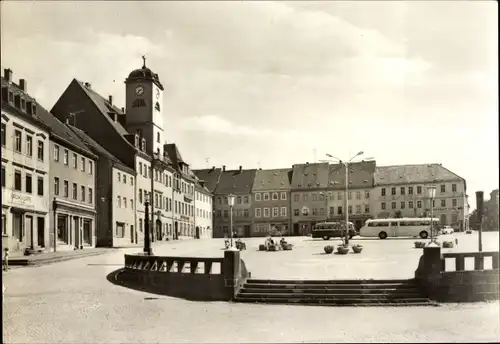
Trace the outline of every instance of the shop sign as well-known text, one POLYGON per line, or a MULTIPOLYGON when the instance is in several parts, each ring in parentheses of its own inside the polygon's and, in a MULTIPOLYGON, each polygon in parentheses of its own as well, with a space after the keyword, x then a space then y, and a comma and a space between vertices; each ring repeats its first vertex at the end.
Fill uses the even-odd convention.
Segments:
POLYGON ((12 203, 15 204, 23 205, 27 205, 31 206, 32 204, 31 196, 19 194, 17 193, 12 193, 12 203))

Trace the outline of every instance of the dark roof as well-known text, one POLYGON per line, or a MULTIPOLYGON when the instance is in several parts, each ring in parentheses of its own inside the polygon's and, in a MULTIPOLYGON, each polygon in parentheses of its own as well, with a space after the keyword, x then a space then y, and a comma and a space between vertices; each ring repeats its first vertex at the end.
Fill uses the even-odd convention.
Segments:
POLYGON ((279 190, 291 190, 291 184, 292 170, 289 168, 286 169, 277 169, 257 170, 254 182, 252 191, 279 190))
POLYGON ((162 90, 164 90, 163 86, 160 81, 159 78, 158 74, 154 73, 150 68, 146 67, 145 62, 141 69, 136 69, 131 72, 126 80, 126 83, 135 81, 148 80, 153 82, 162 90))
POLYGON ((188 172, 190 173, 185 173, 181 168, 180 164, 183 164, 189 166, 182 158, 176 144, 172 143, 173 144, 165 144, 164 147, 164 151, 167 152, 169 158, 177 174, 189 180, 195 181, 196 177, 196 175, 191 171, 188 172))
MULTIPOLYGON (((349 163, 349 188, 369 188, 373 187, 374 173, 375 173, 376 165, 375 161, 368 161, 364 162, 349 163)), ((329 166, 329 189, 345 189, 345 166, 342 164, 333 164, 329 166)))
POLYGON ((116 157, 113 155, 83 131, 82 130, 72 126, 68 126, 96 155, 108 158, 110 160, 121 169, 131 174, 136 175, 136 171, 128 167, 116 157))
POLYGON ((406 165, 384 166, 377 166, 374 177, 375 185, 387 185, 404 184, 433 182, 452 181, 464 181, 464 179, 445 168, 440 164, 421 164, 417 165, 406 165))
POLYGON ((199 180, 203 180, 205 183, 205 185, 210 192, 213 193, 215 192, 219 179, 221 175, 222 169, 218 168, 212 168, 214 169, 209 169, 193 170, 193 171, 199 180))
POLYGON ((291 188, 296 190, 299 189, 316 189, 321 188, 325 189, 328 183, 329 167, 328 163, 316 163, 312 164, 297 164, 293 165, 293 174, 292 179, 291 188))
POLYGON ((253 186, 253 183, 255 179, 256 169, 251 169, 247 170, 230 170, 222 171, 219 180, 219 182, 216 188, 216 194, 250 194, 253 186))

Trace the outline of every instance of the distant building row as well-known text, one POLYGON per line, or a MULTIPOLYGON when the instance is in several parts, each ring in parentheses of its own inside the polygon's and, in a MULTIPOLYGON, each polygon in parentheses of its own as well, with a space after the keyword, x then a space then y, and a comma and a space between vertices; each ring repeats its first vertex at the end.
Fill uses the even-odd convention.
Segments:
POLYGON ((180 154, 175 144, 165 144, 163 118, 161 110, 163 87, 158 77, 145 64, 142 68, 132 71, 126 80, 126 108, 119 109, 113 103, 112 97, 104 98, 93 90, 90 84, 73 80, 49 113, 28 94, 26 80, 22 79, 16 84, 11 70, 6 69, 1 80, 2 220, 2 243, 13 251, 35 250, 48 251, 100 246, 113 247, 141 243, 144 239, 145 217, 145 201, 150 200, 150 217, 153 239, 188 237, 212 237, 212 194, 191 170, 180 154))
MULTIPOLYGON (((194 171, 200 180, 204 181, 210 191, 214 193, 214 237, 220 237, 229 232, 229 207, 227 198, 228 194, 237 195, 233 213, 235 231, 244 236, 265 236, 274 228, 289 235, 302 235, 310 232, 315 223, 328 220, 337 221, 344 219, 345 210, 345 166, 338 164, 319 163, 311 164, 294 164, 292 168, 264 170, 260 169, 244 169, 230 170, 215 168, 194 171)), ((431 185, 437 187, 434 203, 434 216, 440 218, 441 222, 460 230, 466 227, 467 202, 466 183, 464 179, 438 164, 387 166, 376 166, 375 161, 364 161, 349 165, 349 176, 348 209, 351 220, 359 229, 368 218, 396 217, 400 216, 419 217, 430 215, 430 201, 427 187, 431 185)))

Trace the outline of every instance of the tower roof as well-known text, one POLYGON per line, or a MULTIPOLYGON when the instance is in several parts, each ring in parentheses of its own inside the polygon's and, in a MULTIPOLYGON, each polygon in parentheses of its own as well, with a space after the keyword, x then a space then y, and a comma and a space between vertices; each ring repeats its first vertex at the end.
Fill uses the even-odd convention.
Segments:
POLYGON ((142 80, 146 80, 151 81, 157 85, 161 90, 165 90, 164 89, 159 79, 159 78, 158 74, 154 73, 150 68, 146 67, 146 57, 142 56, 143 60, 143 64, 142 68, 136 69, 131 72, 130 73, 128 77, 125 81, 125 83, 127 83, 142 80))

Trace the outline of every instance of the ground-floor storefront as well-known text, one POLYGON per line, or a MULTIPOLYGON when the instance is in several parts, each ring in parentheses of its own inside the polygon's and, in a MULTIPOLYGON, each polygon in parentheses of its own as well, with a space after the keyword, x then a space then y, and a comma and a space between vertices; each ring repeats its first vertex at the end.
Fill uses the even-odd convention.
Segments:
MULTIPOLYGON (((252 237, 252 222, 248 221, 233 221, 233 228, 234 234, 239 237, 252 237)), ((222 238, 225 236, 230 237, 231 235, 230 226, 230 222, 221 221, 214 224, 213 234, 213 238, 222 238)))
POLYGON ((12 254, 22 254, 27 249, 37 252, 40 251, 48 251, 49 249, 47 218, 48 212, 37 211, 29 208, 23 208, 14 206, 2 205, 2 250, 7 246, 12 254))
MULTIPOLYGON (((352 223, 357 231, 361 230, 360 229, 368 219, 372 218, 372 216, 368 214, 349 214, 348 221, 352 223)), ((340 222, 345 221, 345 215, 339 215, 337 216, 332 216, 328 221, 336 222, 340 222)))
POLYGON ((290 226, 289 221, 268 221, 264 222, 256 222, 254 223, 251 235, 253 237, 264 237, 269 235, 276 236, 287 236, 291 235, 290 226))
MULTIPOLYGON (((96 234, 95 230, 96 212, 93 208, 60 200, 54 200, 53 205, 51 223, 55 229, 56 239, 55 237, 56 250, 67 250, 82 249, 96 246, 96 234)), ((50 236, 53 241, 54 239, 53 231, 50 236)))

